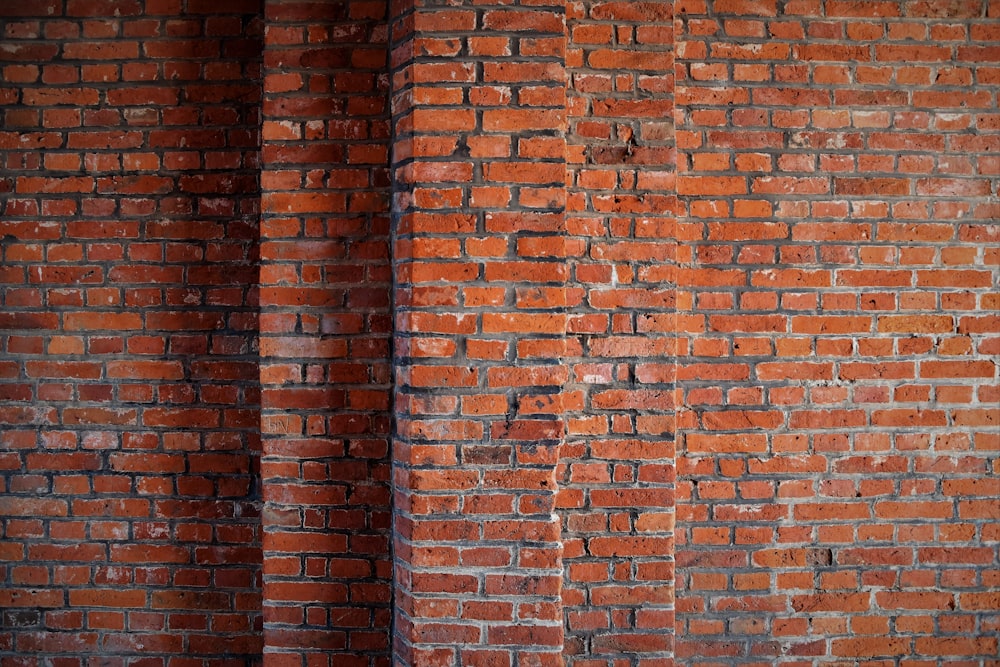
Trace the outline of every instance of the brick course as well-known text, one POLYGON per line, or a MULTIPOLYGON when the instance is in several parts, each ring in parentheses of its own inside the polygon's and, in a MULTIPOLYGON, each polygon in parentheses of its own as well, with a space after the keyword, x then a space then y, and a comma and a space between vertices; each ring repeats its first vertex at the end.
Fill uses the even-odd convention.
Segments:
POLYGON ((494 666, 661 667, 668 665, 994 665, 998 649, 998 344, 999 4, 995 1, 716 0, 435 2, 362 0, 32 0, 0 4, 0 665, 494 666))

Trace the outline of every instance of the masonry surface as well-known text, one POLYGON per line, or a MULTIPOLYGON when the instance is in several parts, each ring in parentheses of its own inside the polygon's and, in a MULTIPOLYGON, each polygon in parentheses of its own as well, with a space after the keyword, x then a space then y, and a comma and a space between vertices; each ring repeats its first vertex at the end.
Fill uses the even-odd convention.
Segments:
POLYGON ((393 0, 23 0, 0 5, 0 666, 111 667, 642 667, 748 665, 996 666, 1000 634, 1000 223, 1000 3, 995 0, 393 0))

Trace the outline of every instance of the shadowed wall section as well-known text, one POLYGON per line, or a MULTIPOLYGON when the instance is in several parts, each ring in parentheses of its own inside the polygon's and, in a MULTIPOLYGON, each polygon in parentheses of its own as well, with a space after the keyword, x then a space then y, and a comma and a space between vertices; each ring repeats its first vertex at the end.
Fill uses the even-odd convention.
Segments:
POLYGON ((261 279, 261 355, 264 516, 265 665, 375 666, 388 664, 391 581, 389 550, 390 301, 388 156, 387 45, 386 5, 378 2, 289 2, 271 0, 267 3, 263 125, 263 207, 261 279))
POLYGON ((182 15, 177 3, 135 0, 107 3, 45 0, 0 6, 0 115, 0 253, 0 520, 3 532, 0 550, 0 659, 6 664, 92 664, 95 655, 111 666, 140 658, 158 665, 183 653, 190 665, 216 665, 227 659, 254 664, 259 658, 259 525, 257 500, 258 390, 256 358, 260 8, 255 0, 218 3, 189 0, 182 15))

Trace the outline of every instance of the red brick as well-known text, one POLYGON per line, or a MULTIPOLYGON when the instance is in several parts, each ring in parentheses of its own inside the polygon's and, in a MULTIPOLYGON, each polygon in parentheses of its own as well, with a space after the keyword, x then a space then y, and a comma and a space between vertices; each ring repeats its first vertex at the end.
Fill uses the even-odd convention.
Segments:
POLYGON ((991 600, 969 587, 989 584, 996 492, 984 482, 994 437, 995 270, 989 176, 996 174, 992 27, 978 2, 783 3, 739 0, 463 7, 227 0, 161 0, 69 0, 3 9, 7 87, 0 95, 9 131, 0 137, 9 197, 4 201, 0 385, 3 456, 11 581, 33 583, 11 606, 46 608, 8 627, 12 650, 124 660, 144 642, 164 658, 185 646, 202 660, 326 661, 365 664, 394 657, 405 664, 576 665, 668 662, 678 632, 677 664, 775 660, 783 641, 787 655, 869 661, 974 661, 997 650, 986 619, 991 600), (121 589, 127 613, 59 608, 121 589), (441 592, 415 586, 429 562, 441 592), (389 606, 394 574, 397 636, 391 648, 389 606), (255 476, 263 487, 263 515, 250 493, 255 476), (488 590, 510 598, 494 605, 478 598, 488 590), (441 648, 458 634, 469 646, 441 648))

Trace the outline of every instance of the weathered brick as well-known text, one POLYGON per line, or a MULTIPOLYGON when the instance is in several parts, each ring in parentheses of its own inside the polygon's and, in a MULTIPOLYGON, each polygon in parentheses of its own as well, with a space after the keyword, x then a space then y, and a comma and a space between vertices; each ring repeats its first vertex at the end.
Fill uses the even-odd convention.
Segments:
MULTIPOLYGON (((768 429, 745 413, 706 410, 693 414, 680 433, 691 464, 680 477, 690 490, 679 498, 679 562, 696 567, 703 562, 721 568, 711 586, 681 567, 678 583, 684 606, 678 608, 678 658, 688 665, 712 658, 730 664, 749 664, 753 656, 774 656, 773 634, 797 643, 803 655, 835 655, 849 660, 920 659, 935 647, 959 660, 981 648, 938 643, 934 624, 951 616, 953 589, 893 597, 894 567, 912 567, 917 547, 934 541, 934 524, 959 522, 958 509, 936 495, 937 478, 906 482, 910 460, 920 468, 931 463, 926 448, 957 427, 968 444, 979 419, 959 408, 972 394, 952 394, 941 385, 948 382, 970 387, 992 375, 988 361, 961 357, 971 350, 944 339, 935 349, 928 342, 955 332, 959 322, 937 297, 951 290, 984 290, 986 282, 963 251, 972 240, 957 242, 953 215, 934 203, 934 196, 972 202, 986 190, 973 170, 943 174, 935 157, 954 150, 963 119, 932 124, 929 117, 986 101, 974 92, 947 99, 947 76, 934 81, 929 64, 948 62, 958 79, 977 65, 951 46, 928 35, 947 29, 925 2, 827 3, 823 8, 734 1, 689 7, 677 41, 680 162, 688 169, 678 184, 684 214, 707 225, 694 234, 690 266, 730 272, 739 299, 707 281, 682 280, 692 291, 680 305, 693 313, 689 356, 677 359, 677 377, 713 358, 748 354, 750 377, 764 385, 751 395, 741 375, 716 377, 717 388, 683 384, 686 405, 719 405, 725 397, 747 395, 776 413, 768 429), (778 588, 814 587, 808 548, 823 554, 824 578, 815 591, 770 596, 769 573, 778 570, 778 588), (825 642, 807 638, 807 610, 836 609, 846 623, 824 627, 825 642), (733 170, 752 172, 747 193, 768 199, 760 214, 738 202, 744 184, 733 180, 733 170), (911 603, 927 622, 892 632, 886 620, 911 603), (763 576, 763 590, 753 591, 725 616, 718 611, 733 603, 729 588, 763 576), (733 506, 736 489, 770 481, 780 475, 778 506, 766 487, 733 506), (719 548, 743 541, 751 560, 715 561, 719 548), (788 510, 798 523, 826 522, 816 532, 778 524, 788 510), (853 547, 854 540, 907 541, 907 546, 853 547), (786 127, 792 151, 780 148, 773 131, 786 127), (858 592, 858 564, 876 593, 858 592), (792 549, 766 548, 773 531, 792 549), (727 82, 731 72, 746 91, 740 98, 727 82), (899 20, 907 12, 926 17, 928 24, 899 20), (708 333, 726 338, 716 346, 698 338, 708 333), (789 108, 797 99, 814 108, 809 113, 789 108), (776 448, 798 453, 796 459, 772 456, 776 448), (919 445, 903 433, 909 429, 922 432, 919 445), (766 21, 770 42, 756 45, 766 21), (822 590, 836 580, 843 593, 822 590), (834 274, 822 275, 829 265, 841 266, 834 274), (757 108, 737 109, 749 98, 757 108), (767 227, 751 221, 762 213, 767 227), (832 96, 816 88, 834 85, 832 96), (908 120, 893 125, 891 113, 908 120), (747 521, 764 530, 747 532, 747 521)), ((961 41, 978 23, 961 3, 953 3, 954 27, 961 41)), ((956 559, 975 569, 975 538, 968 532, 953 545, 956 559)))
POLYGON ((46 0, 2 5, 0 176, 0 501, 8 590, 0 661, 180 660, 207 667, 225 659, 273 665, 443 665, 793 664, 820 661, 978 664, 996 653, 994 572, 998 491, 989 476, 996 447, 996 224, 996 11, 979 0, 780 3, 771 0, 446 4, 303 0, 46 0))
MULTIPOLYGON (((51 418, 23 415, 37 423, 39 445, 18 450, 20 475, 2 482, 12 504, 0 513, 12 517, 31 510, 47 533, 34 535, 13 560, 38 562, 50 576, 34 581, 42 608, 55 596, 76 621, 54 610, 2 651, 35 652, 45 661, 70 652, 77 661, 98 655, 121 661, 148 651, 178 652, 191 635, 231 618, 234 633, 246 637, 240 656, 259 653, 255 606, 233 607, 234 596, 255 597, 253 560, 242 579, 227 580, 220 563, 195 557, 191 544, 218 542, 211 529, 200 534, 144 530, 152 515, 148 497, 184 499, 173 519, 191 524, 210 518, 246 528, 247 542, 256 542, 256 513, 248 496, 255 438, 236 411, 255 412, 256 374, 229 378, 227 391, 219 392, 212 377, 191 377, 186 370, 208 360, 249 359, 254 330, 237 322, 255 317, 251 272, 235 270, 222 282, 201 279, 205 263, 223 259, 248 265, 254 255, 257 200, 255 132, 259 100, 250 87, 241 99, 198 98, 199 81, 222 88, 254 79, 260 47, 257 7, 217 8, 188 24, 204 36, 221 20, 235 27, 223 41, 203 39, 217 57, 210 63, 193 50, 188 55, 190 76, 164 87, 152 56, 180 8, 154 0, 69 0, 63 7, 44 2, 0 11, 0 23, 20 69, 4 66, 5 75, 25 86, 21 100, 5 102, 5 113, 35 150, 50 150, 39 163, 13 163, 3 142, 0 159, 18 175, 11 183, 33 206, 3 197, 4 234, 38 244, 35 258, 4 241, 4 262, 26 272, 17 282, 37 288, 41 299, 30 299, 13 284, 0 289, 0 304, 9 309, 0 320, 0 353, 17 362, 27 383, 1 386, 0 395, 17 386, 29 392, 9 399, 61 403, 51 418), (124 614, 99 611, 117 606, 137 615, 151 603, 147 587, 204 586, 213 581, 230 592, 219 593, 228 603, 196 607, 171 637, 143 633, 138 615, 125 633, 124 614), (170 169, 163 146, 184 141, 185 128, 201 124, 189 133, 215 137, 208 145, 231 147, 227 162, 192 160, 183 174, 170 169), (201 446, 225 448, 236 463, 200 473, 188 460, 201 446), (220 335, 217 346, 189 346, 191 324, 211 320, 220 335), (164 226, 183 227, 190 251, 179 255, 158 231, 164 226), (28 483, 35 474, 55 480, 44 492, 59 494, 60 501, 36 505, 37 484, 28 483), (197 436, 186 446, 168 454, 170 434, 177 424, 197 436), (29 329, 53 332, 39 347, 14 342, 29 329), (21 37, 13 16, 24 16, 35 28, 21 37), (246 499, 246 505, 217 503, 214 494, 246 499), (184 309, 173 322, 162 314, 170 303, 184 309), (186 407, 199 395, 214 407, 197 410, 186 407), (54 548, 47 541, 73 540, 77 548, 54 548), (147 227, 136 221, 155 213, 160 221, 147 227), (205 185, 194 194, 186 179, 201 179, 205 185), (90 630, 113 631, 99 644, 90 630), (166 407, 142 411, 156 396, 166 407), (136 299, 143 289, 165 298, 136 299), (217 46, 224 41, 234 52, 223 56, 217 46), (210 310, 227 310, 228 325, 210 310), (212 283, 232 286, 232 291, 215 291, 212 283), (236 56, 237 42, 251 46, 236 56)), ((209 661, 229 649, 205 644, 203 654, 209 661)))

